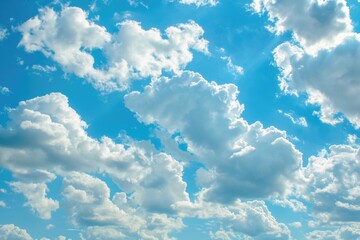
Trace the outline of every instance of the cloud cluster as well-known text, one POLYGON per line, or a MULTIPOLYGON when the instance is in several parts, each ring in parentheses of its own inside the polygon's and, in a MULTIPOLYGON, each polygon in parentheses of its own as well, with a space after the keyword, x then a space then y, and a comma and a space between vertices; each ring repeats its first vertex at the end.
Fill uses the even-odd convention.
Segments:
POLYGON ((308 93, 308 103, 320 105, 320 112, 317 113, 322 121, 326 123, 333 124, 340 123, 343 119, 339 113, 343 114, 356 128, 360 128, 360 115, 358 110, 360 106, 360 100, 357 93, 360 89, 359 72, 360 67, 357 61, 352 60, 360 57, 360 39, 357 37, 351 37, 331 51, 323 50, 318 53, 315 57, 304 53, 302 49, 287 42, 280 45, 274 51, 274 55, 277 66, 281 69, 281 88, 285 91, 297 93, 304 92, 308 93))
POLYGON ((304 48, 309 53, 315 54, 320 49, 329 49, 334 47, 339 44, 342 40, 352 32, 352 25, 350 17, 349 9, 345 0, 333 0, 329 1, 313 0, 307 0, 295 2, 291 0, 276 1, 264 0, 254 0, 251 5, 254 11, 258 13, 262 13, 267 12, 269 19, 273 24, 267 27, 278 35, 286 31, 292 31, 294 37, 304 48))
MULTIPOLYGON (((241 202, 239 199, 232 204, 227 204, 225 205, 207 201, 204 195, 205 191, 201 191, 198 195, 195 201, 191 203, 187 202, 181 202, 176 205, 176 208, 180 210, 180 216, 204 219, 213 219, 220 222, 221 227, 225 228, 234 236, 243 236, 244 234, 251 237, 256 240, 265 239, 290 239, 290 232, 286 225, 278 222, 276 220, 272 215, 263 201, 256 201, 241 202)), ((221 231, 221 228, 216 230, 215 226, 212 230, 221 231)))
POLYGON ((207 82, 201 75, 191 72, 185 72, 179 77, 154 79, 151 84, 145 87, 144 92, 133 92, 125 96, 125 103, 128 108, 135 112, 138 119, 147 124, 155 124, 165 129, 171 134, 179 133, 187 145, 187 150, 195 155, 199 161, 207 167, 198 171, 198 176, 208 189, 206 196, 213 201, 231 202, 240 197, 250 198, 283 195, 291 192, 291 182, 300 180, 301 154, 286 138, 286 134, 274 127, 264 128, 261 123, 248 124, 240 115, 244 108, 237 100, 238 91, 236 86, 231 84, 219 85, 214 82, 207 82))
POLYGON ((349 240, 355 240, 360 238, 360 226, 357 224, 351 224, 351 225, 343 227, 340 228, 334 231, 329 230, 325 231, 316 230, 309 233, 306 237, 307 240, 329 240, 327 239, 342 240, 344 239, 349 240))
POLYGON ((312 203, 313 213, 320 221, 325 223, 338 222, 355 222, 360 221, 360 189, 358 183, 360 180, 360 146, 356 145, 334 145, 330 147, 328 152, 324 150, 319 156, 314 156, 309 159, 309 163, 305 173, 310 182, 307 186, 307 200, 312 203))
MULTIPOLYGON (((81 226, 90 227, 82 234, 85 239, 89 236, 99 236, 111 226, 112 237, 123 235, 130 238, 139 236, 143 239, 167 239, 169 233, 184 228, 181 218, 169 217, 168 214, 175 214, 179 216, 192 218, 197 216, 186 213, 188 208, 197 204, 190 201, 186 188, 186 184, 182 179, 183 165, 165 153, 158 153, 149 143, 130 140, 125 145, 116 143, 108 138, 104 137, 99 141, 88 136, 86 132, 86 125, 81 118, 68 104, 68 99, 59 92, 21 102, 17 108, 9 110, 9 121, 6 128, 1 128, 0 134, 1 144, 0 150, 1 154, 0 161, 1 165, 11 171, 21 181, 9 183, 14 191, 23 194, 27 200, 26 204, 42 218, 47 219, 51 218, 51 213, 61 207, 66 208, 74 226, 81 226), (46 197, 47 183, 52 181, 57 176, 63 178, 62 202, 60 202, 46 197), (101 172, 108 175, 124 192, 115 193, 110 199, 110 190, 106 183, 90 174, 96 172, 101 172), (188 207, 177 207, 183 205, 188 207)), ((278 224, 267 210, 266 206, 262 204, 262 220, 259 232, 267 234, 278 228, 278 224)), ((245 211, 249 217, 259 214, 256 205, 241 203, 236 209, 241 212, 245 211)), ((212 219, 209 206, 205 204, 201 207, 197 206, 197 210, 209 215, 206 219, 212 219)), ((232 219, 230 213, 222 218, 231 223, 240 220, 232 219)), ((235 231, 250 234, 243 227, 235 231)), ((279 229, 287 230, 283 226, 279 229)), ((218 208, 222 205, 217 204, 218 208)))
POLYGON ((296 95, 302 92, 306 93, 308 97, 307 103, 320 106, 320 111, 314 112, 325 123, 334 125, 343 121, 343 114, 356 128, 360 128, 360 116, 357 110, 360 106, 360 102, 357 94, 360 85, 359 78, 359 68, 358 61, 352 61, 358 58, 360 42, 359 37, 354 33, 348 7, 345 0, 324 1, 314 0, 300 1, 295 3, 291 1, 277 1, 255 0, 251 5, 256 13, 267 12, 270 20, 274 25, 270 28, 278 34, 287 31, 292 31, 296 43, 285 42, 278 46, 273 52, 276 65, 280 70, 280 88, 286 93, 292 93, 296 95))
POLYGON ((30 19, 17 28, 23 34, 19 45, 24 47, 27 52, 39 51, 59 64, 65 72, 74 74, 79 77, 84 78, 96 88, 103 91, 123 90, 129 86, 131 80, 159 76, 164 71, 178 72, 186 66, 192 59, 191 49, 208 54, 207 46, 208 42, 202 38, 204 31, 199 25, 192 21, 167 28, 165 34, 167 38, 163 38, 161 32, 154 28, 143 30, 138 22, 127 20, 118 24, 119 29, 117 33, 111 34, 103 27, 89 20, 86 12, 76 7, 64 7, 61 12, 57 12, 50 8, 39 9, 39 15, 30 19), (96 62, 92 53, 96 50, 100 50, 106 61, 105 63, 96 62))
POLYGON ((219 2, 216 0, 181 0, 179 1, 181 4, 185 4, 188 5, 193 4, 197 6, 197 7, 206 6, 216 6, 219 2))
POLYGON ((8 224, 4 225, 0 225, 0 240, 6 240, 10 239, 19 240, 32 240, 31 236, 27 233, 27 231, 16 226, 12 224, 8 224))

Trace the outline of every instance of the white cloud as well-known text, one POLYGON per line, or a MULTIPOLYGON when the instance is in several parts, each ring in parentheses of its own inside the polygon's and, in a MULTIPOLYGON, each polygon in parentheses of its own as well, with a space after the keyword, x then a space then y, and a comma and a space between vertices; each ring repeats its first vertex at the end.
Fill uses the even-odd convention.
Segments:
POLYGON ((17 108, 9 109, 9 121, 6 128, 0 128, 0 162, 2 166, 12 171, 16 177, 36 179, 43 175, 46 180, 46 171, 62 174, 69 170, 93 170, 98 167, 92 164, 100 161, 96 157, 99 153, 100 149, 99 142, 87 136, 85 131, 86 123, 82 121, 80 117, 68 104, 68 99, 63 95, 59 93, 54 93, 44 96, 21 102, 17 108), (29 156, 32 156, 32 161, 29 163, 29 156))
POLYGON ((4 201, 0 201, 0 207, 6 207, 6 203, 4 201))
POLYGON ((158 153, 149 142, 137 142, 130 139, 124 139, 125 145, 116 143, 107 137, 103 137, 100 141, 90 138, 85 131, 86 124, 82 121, 80 117, 68 104, 68 99, 60 93, 54 93, 22 102, 16 108, 9 110, 9 121, 6 127, 0 129, 0 160, 1 166, 11 171, 22 182, 13 182, 9 185, 17 192, 23 193, 27 200, 26 204, 39 214, 43 218, 49 219, 52 211, 58 209, 58 202, 46 197, 47 187, 45 183, 54 179, 56 174, 64 177, 63 192, 64 200, 74 225, 81 226, 112 225, 119 229, 127 235, 139 236, 143 239, 167 239, 169 232, 185 227, 180 219, 168 217, 167 213, 176 214, 172 206, 180 201, 189 201, 189 197, 186 191, 186 183, 182 180, 183 166, 170 156, 163 153, 158 153), (104 182, 87 174, 73 171, 89 172, 87 173, 99 172, 109 175, 119 187, 126 192, 117 193, 110 200, 110 190, 104 182))
POLYGON ((8 224, 4 225, 0 225, 0 240, 10 240, 8 239, 15 240, 32 240, 31 236, 27 233, 27 231, 20 228, 12 224, 8 224))
POLYGON ((27 52, 41 51, 45 56, 50 57, 56 62, 60 64, 65 72, 69 72, 81 77, 87 77, 91 78, 89 81, 99 88, 104 88, 111 84, 103 80, 102 71, 94 68, 95 61, 91 53, 91 49, 99 49, 103 47, 105 43, 111 41, 111 36, 104 27, 99 26, 87 19, 87 14, 82 9, 75 7, 64 7, 60 13, 55 12, 52 8, 44 8, 39 10, 40 14, 30 19, 17 28, 23 35, 19 45, 24 47, 27 52))
POLYGON ((231 57, 227 56, 222 57, 220 58, 226 61, 227 61, 227 65, 228 71, 234 75, 235 76, 242 75, 244 74, 244 70, 243 67, 233 64, 231 57))
POLYGON ((320 222, 328 224, 335 222, 352 222, 360 221, 360 189, 358 184, 360 180, 360 158, 359 151, 360 147, 357 145, 333 145, 328 152, 324 150, 317 156, 314 156, 309 159, 309 163, 305 170, 305 174, 309 180, 304 197, 312 204, 313 214, 320 222))
POLYGON ((306 239, 309 240, 345 240, 343 239, 350 240, 356 240, 360 238, 360 228, 359 224, 349 224, 351 225, 341 227, 336 230, 332 231, 333 230, 316 230, 307 234, 306 239))
POLYGON ((180 0, 178 1, 182 4, 190 5, 193 4, 197 6, 197 7, 208 6, 216 6, 219 2, 216 0, 180 0))
POLYGON ((24 206, 29 206, 32 210, 38 214, 40 218, 45 219, 51 219, 51 213, 59 208, 59 204, 58 201, 46 197, 48 189, 45 183, 30 183, 14 182, 9 183, 15 192, 24 194, 27 201, 24 206))
POLYGON ((12 92, 10 90, 8 87, 1 87, 0 85, 0 94, 2 95, 6 95, 12 92))
POLYGON ((0 41, 2 41, 6 39, 8 35, 8 33, 7 29, 0 26, 0 41))
POLYGON ((295 228, 301 228, 302 227, 302 223, 300 222, 293 222, 288 225, 295 228))
MULTIPOLYGON (((289 229, 283 223, 278 223, 272 215, 263 201, 254 201, 242 202, 238 200, 231 204, 224 205, 219 203, 209 202, 204 199, 204 190, 198 194, 198 195, 194 203, 187 202, 179 203, 175 206, 179 209, 181 216, 188 218, 194 217, 202 219, 216 219, 222 223, 220 225, 230 230, 234 234, 244 234, 252 237, 257 240, 264 239, 289 239, 290 235, 289 229)), ((224 237, 224 233, 220 235, 224 237)))
POLYGON ((290 0, 277 1, 263 0, 254 0, 251 6, 255 12, 260 13, 267 12, 269 19, 274 25, 267 27, 278 35, 286 31, 292 31, 294 37, 304 48, 307 53, 315 54, 321 49, 330 49, 341 43, 345 37, 351 35, 352 29, 353 29, 350 17, 349 9, 345 0, 333 0, 329 1, 313 0, 296 1, 290 0))
POLYGON ((108 240, 113 239, 115 240, 120 239, 124 239, 126 236, 114 227, 88 227, 85 232, 80 234, 80 238, 83 240, 89 239, 98 240, 108 240))
POLYGON ((185 227, 180 218, 170 218, 163 214, 152 214, 148 213, 124 193, 116 193, 110 200, 110 190, 106 184, 99 179, 83 173, 78 173, 74 172, 64 179, 64 187, 63 194, 65 198, 68 209, 75 225, 90 226, 86 231, 81 234, 82 238, 87 239, 118 239, 119 236, 125 236, 131 239, 169 239, 168 233, 178 229, 185 227))
POLYGON ((308 127, 307 121, 306 121, 305 117, 294 118, 292 114, 281 111, 283 110, 279 110, 277 111, 286 117, 289 118, 292 123, 296 125, 298 125, 304 127, 308 127))
POLYGON ((103 91, 123 90, 129 86, 131 80, 162 75, 162 71, 178 72, 186 66, 192 59, 191 49, 208 54, 207 46, 208 42, 202 38, 204 31, 199 25, 192 21, 167 28, 165 34, 167 38, 163 38, 159 30, 155 28, 143 30, 138 22, 127 20, 118 24, 118 33, 112 35, 104 28, 89 20, 87 14, 82 9, 75 7, 64 7, 59 14, 50 8, 39 9, 40 14, 23 23, 18 29, 23 35, 19 45, 24 47, 27 52, 41 51, 46 56, 51 58, 60 65, 65 72, 72 73, 79 77, 84 78, 96 88, 103 91), (93 49, 99 49, 104 55, 106 62, 99 66, 100 63, 96 63, 92 53, 93 49))
POLYGON ((189 200, 186 191, 186 183, 182 180, 183 166, 170 156, 162 153, 156 155, 156 150, 147 143, 128 142, 126 146, 114 143, 111 139, 104 137, 100 141, 90 138, 85 131, 86 123, 82 121, 80 117, 68 104, 68 99, 60 93, 53 93, 44 96, 21 102, 17 108, 10 110, 7 128, 0 129, 0 162, 2 166, 12 171, 15 177, 27 182, 34 182, 41 185, 30 185, 35 188, 45 190, 47 185, 40 184, 52 177, 54 173, 65 176, 71 171, 79 171, 94 172, 98 170, 108 173, 121 188, 130 193, 134 193, 134 197, 139 204, 150 211, 161 212, 172 212, 171 205, 176 202, 189 200), (146 197, 151 192, 159 192, 152 198, 146 197), (29 163, 29 156, 33 156, 31 161, 29 163))
POLYGON ((45 65, 45 66, 38 65, 36 64, 37 65, 32 65, 31 69, 36 71, 48 73, 56 71, 56 67, 52 66, 45 65))
POLYGON ((357 61, 353 60, 360 57, 360 41, 358 37, 347 39, 340 45, 331 51, 324 50, 319 52, 316 57, 305 54, 301 49, 286 42, 277 47, 274 51, 275 60, 277 65, 281 70, 280 85, 283 91, 295 93, 306 92, 308 96, 308 103, 320 106, 320 112, 317 113, 323 122, 335 125, 343 120, 339 113, 342 113, 356 128, 360 128, 360 115, 358 110, 360 107, 360 100, 358 92, 360 91, 360 67, 357 61))
POLYGON ((301 165, 301 154, 286 138, 286 133, 273 127, 265 128, 258 122, 250 125, 240 117, 243 107, 237 100, 237 87, 231 84, 219 85, 214 82, 208 82, 198 74, 191 72, 185 72, 181 75, 170 79, 164 77, 154 80, 145 88, 144 92, 133 92, 125 96, 125 103, 128 108, 135 112, 139 120, 147 124, 156 124, 168 130, 170 134, 179 133, 187 145, 187 150, 194 154, 198 160, 205 164, 208 170, 212 172, 213 178, 208 181, 210 186, 206 195, 213 200, 226 202, 233 201, 239 197, 264 197, 287 194, 291 191, 291 182, 296 181, 300 175, 298 171, 301 165))
POLYGON ((88 226, 105 225, 119 225, 127 230, 134 231, 138 230, 141 226, 145 224, 144 220, 136 216, 134 216, 125 212, 113 203, 110 198, 110 190, 104 181, 83 173, 75 172, 64 178, 64 187, 62 193, 64 197, 72 218, 73 223, 75 226, 82 225, 88 226))
POLYGON ((282 207, 288 207, 294 211, 295 212, 306 212, 307 210, 306 206, 301 202, 295 199, 275 199, 271 202, 273 202, 273 204, 278 205, 282 207))

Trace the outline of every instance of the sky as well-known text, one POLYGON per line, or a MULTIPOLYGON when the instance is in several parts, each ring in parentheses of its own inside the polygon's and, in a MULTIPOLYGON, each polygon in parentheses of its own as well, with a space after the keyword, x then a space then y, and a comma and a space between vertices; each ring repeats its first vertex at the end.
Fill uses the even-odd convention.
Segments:
POLYGON ((0 1, 0 239, 41 240, 179 239, 262 240, 282 239, 333 240, 360 240, 360 2, 356 0, 130 0, 34 0, 0 1))

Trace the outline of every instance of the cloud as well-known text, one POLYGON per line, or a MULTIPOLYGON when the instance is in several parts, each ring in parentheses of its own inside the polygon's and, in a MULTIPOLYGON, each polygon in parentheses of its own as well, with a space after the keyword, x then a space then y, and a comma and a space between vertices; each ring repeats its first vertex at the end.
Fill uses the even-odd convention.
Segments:
POLYGON ((48 189, 45 183, 36 183, 38 184, 33 183, 11 182, 9 184, 15 192, 24 194, 27 201, 24 206, 30 206, 32 210, 38 214, 40 218, 45 219, 51 219, 51 213, 59 208, 59 202, 50 198, 47 198, 46 195, 48 189))
POLYGON ((258 122, 250 125, 240 117, 243 107, 237 100, 238 91, 236 86, 231 84, 218 85, 214 82, 208 82, 198 74, 191 72, 185 72, 179 76, 171 78, 164 77, 153 80, 150 85, 146 86, 143 92, 133 92, 125 96, 125 105, 135 113, 138 119, 146 124, 155 124, 167 130, 170 134, 179 133, 187 145, 187 150, 195 155, 198 161, 202 162, 206 167, 203 171, 203 176, 208 175, 207 181, 210 185, 206 196, 215 201, 230 202, 239 197, 264 197, 287 194, 291 188, 291 182, 295 181, 300 176, 298 171, 301 165, 301 154, 286 138, 286 133, 273 127, 265 128, 258 122))
POLYGON ((302 92, 306 93, 308 97, 307 103, 320 106, 320 112, 313 112, 325 123, 334 125, 343 121, 342 113, 356 128, 360 128, 360 117, 357 110, 359 106, 358 95, 356 94, 359 83, 358 78, 359 67, 354 59, 358 58, 359 38, 353 31, 349 8, 345 0, 322 1, 316 0, 299 1, 294 4, 291 0, 277 1, 254 0, 251 6, 255 12, 262 13, 267 12, 269 19, 274 25, 268 27, 278 35, 286 31, 291 31, 295 40, 295 44, 286 42, 278 46, 273 52, 276 64, 280 70, 280 88, 286 93, 292 93, 296 95, 302 92))
MULTIPOLYGON (((99 49, 103 47, 105 43, 111 41, 111 36, 104 27, 99 26, 87 19, 87 15, 82 9, 75 7, 64 7, 60 13, 55 12, 52 8, 44 8, 39 10, 39 15, 30 19, 17 28, 21 32, 22 36, 19 46, 23 46, 27 52, 41 51, 45 56, 50 57, 56 62, 60 64, 65 72, 69 72, 81 77, 90 77, 94 80, 94 77, 103 75, 101 71, 94 68, 95 61, 90 52, 94 49, 99 49)), ((94 85, 98 86, 106 85, 106 82, 93 82, 94 85)))
POLYGON ((307 200, 312 204, 313 214, 319 221, 326 224, 330 224, 336 222, 355 222, 360 220, 360 195, 358 183, 360 179, 360 170, 359 165, 360 153, 360 146, 356 145, 332 145, 328 151, 323 150, 318 156, 314 156, 309 159, 309 163, 305 170, 305 175, 309 180, 305 195, 307 200))
POLYGON ((101 149, 99 142, 89 137, 85 131, 86 123, 82 121, 80 117, 73 109, 69 107, 67 97, 59 93, 53 93, 44 96, 25 101, 20 102, 18 107, 9 110, 9 121, 6 128, 0 128, 0 162, 2 166, 12 171, 16 177, 25 178, 37 179, 41 176, 47 177, 43 170, 56 173, 61 175, 70 170, 86 170, 91 171, 97 168, 93 163, 99 161, 97 157, 101 149), (32 161, 29 161, 29 156, 32 156, 32 161))
POLYGON ((180 0, 179 2, 182 4, 190 5, 193 4, 197 6, 197 7, 208 6, 216 6, 219 2, 216 0, 180 0))
POLYGON ((322 49, 330 49, 335 47, 342 42, 344 38, 350 35, 353 29, 350 17, 349 9, 345 0, 322 1, 316 0, 307 0, 295 2, 291 0, 276 1, 260 0, 254 0, 251 5, 250 5, 255 12, 260 13, 267 12, 269 19, 273 24, 267 27, 278 35, 286 31, 291 31, 295 40, 302 46, 307 53, 315 54, 322 49))
POLYGON ((6 203, 4 201, 0 201, 0 207, 6 207, 6 203))
POLYGON ((352 224, 348 226, 344 226, 334 231, 328 230, 324 231, 318 230, 316 230, 307 234, 306 239, 309 240, 333 240, 331 239, 338 240, 344 239, 349 240, 354 240, 359 239, 360 235, 359 224, 352 224))
POLYGON ((115 228, 113 227, 90 227, 86 229, 85 233, 81 233, 80 238, 84 240, 88 239, 99 240, 106 240, 115 239, 113 240, 120 239, 124 239, 126 236, 115 228))
POLYGON ((65 199, 68 210, 75 226, 90 226, 85 232, 81 234, 82 238, 87 239, 115 239, 119 236, 125 236, 130 239, 138 238, 145 239, 169 239, 168 234, 173 231, 185 227, 180 219, 170 218, 163 214, 151 214, 138 207, 137 203, 130 198, 124 193, 115 193, 112 199, 110 199, 110 190, 106 184, 99 179, 83 173, 74 172, 64 179, 64 184, 63 195, 65 199))
POLYGON ((324 50, 319 52, 315 57, 304 53, 302 49, 287 42, 280 45, 274 51, 274 55, 275 61, 281 72, 280 81, 280 86, 283 91, 297 94, 303 92, 307 93, 308 97, 307 103, 320 105, 320 111, 317 113, 323 122, 334 125, 344 120, 339 113, 343 114, 356 128, 360 128, 360 115, 358 110, 360 106, 360 99, 358 94, 360 87, 360 67, 357 61, 353 60, 360 57, 360 39, 351 37, 331 51, 324 50))
POLYGON ((243 67, 233 64, 231 57, 227 56, 223 56, 222 58, 221 56, 221 59, 227 61, 227 67, 229 72, 235 76, 242 75, 244 74, 244 70, 243 67))
POLYGON ((289 113, 283 112, 282 110, 278 110, 279 113, 290 119, 290 120, 293 124, 298 125, 303 127, 307 127, 308 125, 306 120, 305 117, 295 118, 289 113))
POLYGON ((123 138, 124 144, 118 144, 105 136, 99 141, 88 136, 85 130, 86 124, 76 112, 69 106, 67 97, 59 93, 52 93, 47 95, 21 102, 18 107, 9 110, 9 121, 5 127, 0 129, 0 162, 1 166, 11 171, 14 177, 21 181, 9 183, 13 190, 23 194, 27 200, 26 204, 39 214, 41 218, 47 219, 51 217, 51 212, 56 210, 59 206, 58 202, 46 197, 47 188, 46 183, 52 181, 56 175, 63 177, 63 199, 61 204, 67 208, 73 224, 77 226, 115 226, 127 235, 140 237, 144 239, 153 239, 155 235, 160 239, 166 239, 170 232, 184 227, 181 219, 168 217, 167 214, 176 214, 172 206, 179 201, 189 201, 189 197, 186 191, 186 183, 182 180, 183 166, 170 156, 164 153, 158 153, 149 142, 140 142, 123 138), (95 172, 108 175, 124 192, 114 194, 110 200, 110 191, 106 183, 90 174, 95 172), (152 198, 147 197, 151 194, 152 198))
POLYGON ((271 202, 273 202, 273 204, 278 205, 282 207, 288 207, 295 212, 306 212, 307 210, 307 208, 302 202, 295 199, 275 199, 271 202))
POLYGON ((234 234, 244 234, 252 237, 257 240, 264 239, 289 239, 290 235, 289 229, 283 223, 278 223, 272 215, 263 201, 255 201, 242 202, 238 200, 231 204, 224 205, 219 203, 209 202, 204 198, 204 190, 197 195, 196 201, 190 203, 188 202, 178 203, 176 206, 183 217, 189 218, 211 219, 215 221, 219 221, 223 227, 230 230, 234 234))
POLYGON ((138 230, 141 226, 145 224, 144 220, 136 216, 131 215, 125 212, 114 204, 110 199, 110 190, 104 181, 83 173, 75 172, 64 178, 64 185, 62 193, 69 210, 72 217, 72 221, 75 226, 83 225, 84 226, 109 225, 119 225, 127 230, 134 231, 138 230))
POLYGON ((164 35, 168 38, 163 38, 160 30, 153 28, 146 30, 142 29, 139 22, 127 20, 117 24, 119 28, 118 32, 113 34, 108 33, 106 29, 89 20, 86 12, 76 7, 64 7, 59 13, 50 8, 41 8, 38 15, 30 19, 17 28, 23 34, 19 45, 24 47, 27 52, 39 51, 59 64, 65 72, 74 74, 79 77, 84 78, 97 89, 107 92, 125 89, 129 87, 131 80, 160 76, 163 71, 178 72, 184 68, 192 59, 191 49, 208 54, 207 41, 202 38, 204 31, 199 25, 192 21, 167 28, 164 35), (95 49, 99 49, 105 58, 105 63, 97 63, 92 54, 95 49))
POLYGON ((41 72, 48 73, 56 71, 56 67, 52 66, 45 65, 45 66, 38 65, 36 64, 37 65, 32 65, 31 69, 37 71, 41 72))
POLYGON ((0 85, 0 94, 3 95, 7 95, 11 93, 10 89, 7 87, 1 87, 0 85))
POLYGON ((12 224, 6 224, 4 225, 0 225, 0 240, 6 240, 10 239, 19 240, 32 240, 31 236, 28 234, 26 230, 21 229, 18 227, 12 224))
POLYGON ((0 41, 2 41, 6 39, 8 35, 8 30, 7 29, 0 26, 0 41))

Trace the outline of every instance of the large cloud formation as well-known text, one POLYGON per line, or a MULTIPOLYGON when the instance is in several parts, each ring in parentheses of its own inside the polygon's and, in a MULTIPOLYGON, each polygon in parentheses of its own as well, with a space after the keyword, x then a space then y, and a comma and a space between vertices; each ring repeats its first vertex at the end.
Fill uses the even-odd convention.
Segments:
POLYGON ((244 108, 237 100, 238 91, 236 86, 231 84, 219 85, 214 82, 208 82, 198 74, 191 72, 185 72, 179 77, 154 79, 142 92, 133 92, 125 96, 125 103, 128 108, 135 112, 139 120, 147 124, 156 124, 174 134, 179 133, 187 145, 187 150, 194 154, 201 163, 205 164, 206 168, 199 170, 200 177, 208 189, 206 195, 214 201, 231 202, 240 197, 250 198, 257 197, 265 197, 279 195, 285 195, 291 192, 292 183, 301 179, 300 169, 301 165, 301 154, 286 138, 285 132, 279 130, 274 127, 264 128, 261 123, 248 124, 240 115, 244 108))
POLYGON ((352 33, 352 25, 349 10, 345 0, 333 0, 329 1, 315 0, 294 1, 290 0, 275 1, 269 0, 254 0, 251 6, 255 12, 260 13, 267 12, 269 20, 274 24, 268 28, 278 34, 280 34, 286 31, 292 31, 294 37, 304 48, 308 53, 315 53, 320 49, 328 49, 336 46, 347 36, 352 33))
POLYGON ((311 202, 313 206, 313 213, 322 223, 341 222, 356 222, 360 221, 360 188, 358 184, 360 180, 360 147, 356 144, 348 145, 334 145, 330 147, 329 151, 324 151, 318 156, 314 156, 309 159, 309 164, 305 171, 310 181, 307 188, 307 200, 311 202))
POLYGON ((323 122, 334 125, 343 121, 344 115, 356 128, 360 128, 360 116, 358 110, 360 106, 359 98, 357 93, 360 85, 359 79, 359 63, 353 59, 359 59, 359 37, 354 33, 348 6, 345 0, 322 1, 318 0, 294 1, 278 1, 256 0, 251 4, 256 13, 267 12, 270 20, 275 24, 271 28, 278 34, 287 31, 292 31, 295 43, 286 42, 278 46, 273 52, 275 61, 280 70, 280 88, 286 93, 291 93, 297 95, 304 91, 308 97, 308 103, 320 106, 320 112, 315 112, 323 122))
POLYGON ((118 33, 112 35, 103 27, 89 20, 86 12, 76 7, 65 7, 59 12, 47 7, 39 10, 39 14, 22 24, 18 28, 22 35, 19 45, 24 47, 27 52, 39 51, 59 64, 65 72, 74 74, 79 77, 87 79, 95 88, 104 91, 122 90, 128 87, 132 79, 137 79, 158 76, 164 71, 176 72, 185 67, 192 59, 191 49, 205 53, 209 53, 207 47, 208 42, 202 38, 204 31, 199 25, 192 21, 167 28, 164 32, 167 38, 163 38, 159 30, 155 28, 143 30, 138 22, 127 20, 118 24, 119 29, 118 33), (96 63, 92 53, 96 49, 101 50, 107 62, 102 65, 96 63))
MULTIPOLYGON (((184 165, 167 154, 159 152, 148 142, 139 142, 129 139, 122 145, 106 137, 99 140, 89 137, 86 131, 87 125, 69 104, 67 97, 59 93, 53 93, 21 102, 17 107, 9 110, 9 122, 0 129, 0 165, 12 172, 17 181, 8 183, 15 192, 24 194, 26 201, 25 205, 29 207, 42 218, 50 220, 52 212, 64 207, 73 226, 86 229, 80 234, 83 239, 93 238, 112 239, 122 235, 124 239, 170 239, 169 234, 185 227, 181 218, 196 218, 211 219, 220 215, 222 210, 229 212, 221 217, 230 229, 235 226, 234 230, 240 234, 256 236, 270 236, 281 230, 280 236, 289 236, 288 229, 274 219, 263 202, 253 203, 237 203, 233 207, 209 202, 202 196, 195 202, 190 201, 183 178, 184 165), (60 201, 46 197, 49 189, 46 185, 57 177, 62 178, 63 184, 60 201), (259 219, 257 232, 252 232, 240 227, 244 214, 250 219, 259 219), (115 182, 121 191, 110 194, 110 189, 104 181, 92 175, 99 173, 106 174, 115 182), (217 213, 212 212, 212 207, 218 208, 217 213), (197 214, 191 213, 191 209, 196 209, 197 214), (103 234, 107 231, 111 232, 109 236, 103 234), (239 217, 233 218, 234 214, 239 217)), ((207 82, 197 75, 187 73, 183 75, 192 75, 203 82, 204 87, 209 87, 207 82)), ((282 139, 280 145, 285 144, 292 152, 292 145, 282 139)), ((191 78, 188 83, 194 82, 191 78)))

